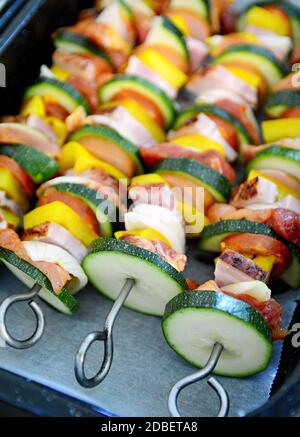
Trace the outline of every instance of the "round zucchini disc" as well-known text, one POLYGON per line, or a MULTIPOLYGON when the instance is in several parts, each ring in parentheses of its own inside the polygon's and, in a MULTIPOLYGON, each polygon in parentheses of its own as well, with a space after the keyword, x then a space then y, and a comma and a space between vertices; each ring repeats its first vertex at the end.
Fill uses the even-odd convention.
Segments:
POLYGON ((34 266, 21 259, 13 252, 6 249, 0 248, 0 258, 10 271, 21 281, 27 286, 30 287, 37 283, 42 287, 39 293, 39 296, 55 309, 65 314, 70 315, 74 314, 78 310, 79 306, 78 302, 66 288, 62 289, 59 294, 55 293, 49 280, 43 273, 34 266))
POLYGON ((217 293, 213 291, 189 291, 176 296, 167 304, 162 324, 163 332, 166 340, 171 348, 184 359, 193 365, 200 368, 204 367, 216 342, 222 344, 224 348, 214 372, 219 375, 234 377, 246 377, 257 373, 267 368, 272 356, 272 342, 271 331, 263 317, 250 305, 223 293, 217 293))
POLYGON ((110 238, 100 238, 92 243, 88 254, 83 261, 83 268, 89 279, 96 289, 110 299, 115 300, 118 296, 126 280, 130 278, 136 281, 125 303, 127 307, 142 313, 157 316, 162 316, 167 302, 173 297, 184 290, 186 285, 184 277, 173 267, 155 254, 146 250, 125 242, 110 238))

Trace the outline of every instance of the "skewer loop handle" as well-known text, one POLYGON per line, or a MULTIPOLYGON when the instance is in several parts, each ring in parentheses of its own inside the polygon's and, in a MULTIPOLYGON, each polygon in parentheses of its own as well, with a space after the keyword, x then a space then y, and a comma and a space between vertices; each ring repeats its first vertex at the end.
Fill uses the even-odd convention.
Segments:
MULTIPOLYGON (((223 346, 219 343, 215 343, 211 354, 205 367, 197 372, 187 376, 178 381, 172 388, 169 394, 168 403, 169 411, 172 417, 181 417, 177 405, 178 401, 178 397, 181 391, 186 387, 202 380, 209 375, 210 375, 216 366, 223 350, 223 346)), ((218 417, 224 417, 228 415, 229 407, 229 398, 227 393, 225 389, 214 377, 210 377, 207 382, 216 392, 220 400, 220 408, 218 413, 218 417)))
POLYGON ((13 348, 18 349, 27 349, 35 345, 39 341, 42 336, 44 332, 45 326, 45 321, 43 313, 41 309, 37 303, 32 300, 39 292, 42 286, 35 284, 28 293, 17 294, 7 297, 2 303, 0 307, 0 335, 6 343, 13 348), (25 339, 21 340, 16 339, 9 331, 6 325, 6 320, 8 311, 12 305, 18 302, 25 302, 29 300, 28 304, 32 310, 35 316, 36 322, 36 326, 34 331, 32 335, 25 339))
POLYGON ((97 386, 105 379, 109 372, 113 361, 113 351, 114 347, 113 342, 113 326, 121 308, 133 287, 135 283, 134 279, 128 278, 121 290, 119 295, 111 309, 106 319, 103 331, 98 331, 92 332, 85 337, 78 350, 75 359, 75 375, 79 384, 85 388, 92 388, 97 386), (104 357, 100 369, 95 376, 88 378, 86 375, 84 368, 88 352, 93 343, 99 341, 104 342, 104 357))

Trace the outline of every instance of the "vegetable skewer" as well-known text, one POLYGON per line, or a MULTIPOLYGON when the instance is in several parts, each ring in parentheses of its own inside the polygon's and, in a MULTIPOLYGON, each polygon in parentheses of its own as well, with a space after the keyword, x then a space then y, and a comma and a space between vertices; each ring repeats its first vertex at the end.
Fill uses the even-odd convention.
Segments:
MULTIPOLYGON (((28 89, 25 97, 26 101, 20 117, 7 117, 6 123, 2 123, 0 127, 1 153, 2 189, 8 190, 23 207, 23 213, 28 209, 28 204, 25 194, 31 198, 34 190, 34 183, 44 182, 57 173, 59 166, 53 158, 58 158, 59 152, 58 143, 63 144, 67 131, 62 120, 73 110, 78 109, 79 104, 88 111, 91 101, 84 91, 82 81, 66 84, 51 77, 28 89), (13 182, 9 169, 19 182, 13 182)), ((54 292, 49 281, 47 275, 55 265, 50 265, 48 257, 44 262, 37 259, 33 260, 30 254, 36 256, 38 251, 43 258, 42 252, 50 248, 49 240, 62 247, 70 245, 67 249, 73 250, 80 262, 83 256, 81 243, 69 234, 67 230, 57 224, 46 224, 47 229, 39 230, 39 241, 38 242, 32 233, 25 238, 32 240, 20 243, 17 236, 4 229, 8 226, 18 227, 19 221, 15 214, 5 208, 1 210, 1 222, 3 230, 1 237, 1 257, 14 271, 20 277, 27 283, 31 282, 30 276, 39 282, 33 287, 34 295, 39 292, 58 309, 64 312, 74 311, 77 306, 75 299, 66 291, 56 290, 59 294, 59 299, 55 293, 51 296, 44 293, 54 292), (18 248, 19 257, 11 252, 13 241, 18 248), (43 262, 45 277, 40 271, 43 262), (58 300, 64 301, 63 306, 58 300), (49 242, 39 242, 43 239, 49 242), (34 261, 38 268, 34 268, 34 261), (47 265, 50 270, 47 274, 47 265)), ((2 305, 1 320, 2 333, 5 341, 12 346, 19 348, 30 347, 36 343, 43 333, 44 323, 42 312, 35 302, 31 302, 33 291, 28 294, 12 296, 4 301, 2 305), (34 334, 26 340, 18 341, 9 334, 5 325, 7 311, 14 302, 21 300, 29 300, 36 316, 38 325, 34 334)), ((54 38, 57 47, 74 54, 73 61, 69 55, 71 73, 80 75, 80 66, 87 65, 92 70, 97 66, 97 74, 102 75, 111 71, 109 56, 94 42, 86 37, 66 31, 60 31, 54 38)), ((64 256, 71 266, 75 261, 60 248, 58 254, 60 258, 57 262, 61 263, 64 256)), ((53 57, 59 64, 68 57, 56 52, 53 57)), ((111 25, 107 21, 106 26, 117 35, 118 29, 113 29, 115 22, 111 25)), ((11 208, 13 201, 5 200, 5 207, 11 208)), ((83 288, 85 276, 82 270, 81 277, 83 288)), ((57 65, 55 71, 63 74, 57 65)), ((82 70, 81 74, 85 74, 89 70, 82 70)), ((15 210, 21 215, 16 206, 15 210)), ((63 75, 66 80, 68 75, 63 75)), ((57 266, 57 270, 62 268, 57 266)), ((78 273, 80 269, 78 264, 78 273)))
MULTIPOLYGON (((17 148, 16 137, 20 130, 19 139, 25 143, 29 142, 32 146, 39 147, 42 139, 32 139, 33 134, 37 135, 37 128, 45 131, 54 142, 59 141, 63 144, 66 133, 64 126, 60 118, 64 119, 69 112, 71 118, 81 107, 87 112, 94 108, 92 96, 85 92, 84 83, 72 80, 72 74, 84 75, 87 71, 79 69, 81 60, 76 58, 76 53, 89 53, 89 57, 86 62, 96 63, 95 56, 101 57, 106 63, 106 67, 96 71, 100 76, 109 72, 109 60, 105 53, 95 46, 96 42, 91 41, 85 32, 84 23, 80 23, 78 27, 74 28, 79 34, 66 30, 55 33, 54 40, 57 50, 54 54, 53 59, 55 63, 51 74, 46 68, 42 69, 42 80, 27 90, 25 97, 26 102, 22 111, 22 116, 30 116, 35 130, 24 129, 14 120, 14 125, 9 118, 6 126, 2 125, 3 134, 1 139, 3 142, 10 141, 3 149, 8 156, 12 156, 15 160, 19 157, 19 161, 24 165, 24 160, 21 160, 24 147, 21 143, 17 148), (46 120, 54 130, 54 132, 45 124, 43 124, 36 114, 47 116, 46 120), (19 155, 14 152, 20 150, 19 155), (79 33, 83 31, 84 37, 79 33), (68 71, 63 71, 66 66, 68 71)), ((56 194, 47 186, 47 193, 40 192, 39 197, 43 200, 43 204, 35 211, 30 212, 24 219, 25 229, 24 239, 31 241, 20 244, 32 245, 43 244, 46 239, 60 246, 77 254, 78 260, 82 258, 83 249, 79 247, 79 242, 74 246, 76 238, 83 236, 83 223, 76 217, 77 226, 74 226, 74 199, 71 205, 69 196, 67 203, 73 210, 72 215, 70 209, 62 204, 58 205, 50 201, 55 199, 61 191, 56 194), (60 243, 54 234, 54 227, 61 237, 60 243), (73 233, 73 242, 67 234, 71 229, 73 233), (68 216, 71 225, 67 226, 68 216), (54 223, 50 222, 55 215, 54 223), (63 232, 67 239, 63 240, 63 232), (44 220, 50 220, 49 225, 44 220), (69 241, 69 247, 65 246, 69 241)), ((97 129, 97 135, 111 142, 110 149, 113 142, 132 153, 135 146, 130 144, 107 128, 101 128, 97 129)), ((61 165, 61 170, 68 170, 71 153, 79 154, 80 145, 70 143, 63 147, 59 161, 61 165)), ((62 190, 67 181, 66 194, 60 194, 65 205, 67 196, 80 194, 74 189, 77 181, 70 183, 65 178, 61 184, 57 183, 52 188, 62 190)), ((76 308, 75 301, 68 297, 64 302, 65 308, 51 299, 51 303, 62 311, 73 312, 76 308)), ((91 231, 86 228, 85 236, 80 243, 91 241, 95 238, 91 231)), ((53 173, 36 177, 36 182, 43 182, 58 169, 57 165, 53 167, 53 173)), ((117 176, 117 171, 102 162, 100 168, 104 168, 112 174, 117 176)), ((80 162, 81 170, 83 163, 83 157, 91 162, 91 157, 82 150, 80 162)), ((55 158, 58 154, 58 149, 51 145, 51 152, 55 158)), ((134 157, 134 164, 136 168, 142 168, 138 158, 134 157)), ((105 235, 107 229, 101 220, 101 234, 105 235)), ((134 111, 133 100, 129 109, 134 111)), ((81 180, 78 188, 83 186, 84 182, 81 180)), ((75 163, 74 169, 79 170, 75 163)), ((83 196, 85 201, 90 199, 83 196)), ((133 116, 137 116, 136 109, 133 116)), ((93 165, 97 162, 94 158, 93 165)), ((138 111, 142 112, 139 106, 138 111)), ((88 167, 93 163, 89 162, 88 167)), ((106 153, 105 158, 109 158, 106 153)), ((26 169, 30 168, 29 164, 26 169)))
MULTIPOLYGON (((88 349, 93 342, 94 341, 101 340, 107 341, 106 335, 104 335, 97 333, 99 334, 90 334, 83 342, 78 352, 76 360, 75 371, 77 379, 83 386, 88 387, 94 386, 100 383, 107 374, 111 363, 111 354, 108 359, 105 355, 103 363, 99 372, 94 378, 87 380, 84 373, 84 362, 88 349)), ((142 81, 136 82, 136 84, 133 83, 133 78, 126 76, 122 77, 117 77, 117 83, 115 79, 106 85, 102 86, 100 98, 106 102, 108 100, 112 98, 114 94, 119 94, 120 85, 124 88, 122 82, 131 87, 141 83, 144 87, 145 83, 142 81)), ((102 288, 106 287, 105 280, 102 278, 106 276, 103 271, 102 274, 97 281, 96 287, 106 294, 106 291, 102 288)), ((137 230, 131 227, 129 231, 127 231, 127 235, 120 235, 121 238, 129 236, 132 242, 132 237, 135 237, 137 230)), ((119 295, 115 304, 119 302, 120 304, 119 309, 123 302, 122 296, 123 292, 121 290, 121 295, 119 295)), ((95 270, 92 263, 90 276, 88 272, 90 270, 86 268, 88 275, 92 278, 94 274, 95 270)), ((126 228, 128 229, 130 212, 127 216, 126 228)), ((84 261, 85 265, 89 263, 90 254, 84 261)), ((119 274, 115 272, 114 277, 118 278, 119 274)), ((166 25, 167 21, 163 20, 162 24, 166 25)), ((99 243, 101 247, 105 243, 99 243)), ((127 249, 127 255, 129 250, 130 245, 127 249)), ((102 264, 97 262, 99 267, 102 264)), ((180 246, 176 246, 177 250, 178 250, 180 246)), ((105 349, 105 354, 109 353, 105 349)), ((145 300, 145 295, 143 295, 143 299, 145 300)), ((119 247, 119 243, 115 246, 119 247)), ((144 275, 145 279, 148 275, 144 275)), ((108 293, 112 293, 111 289, 108 293)), ((98 253, 99 258, 100 253, 98 253)), ((161 310, 159 310, 159 315, 161 310)))
MULTIPOLYGON (((216 372, 220 374, 231 375, 236 364, 236 372, 245 371, 249 365, 248 371, 255 373, 260 370, 260 363, 254 361, 260 357, 258 351, 261 345, 263 349, 263 341, 261 344, 251 348, 251 352, 256 352, 253 356, 246 358, 247 351, 233 351, 234 345, 237 346, 237 332, 241 333, 245 326, 240 325, 241 321, 247 325, 252 329, 254 320, 247 320, 243 311, 239 312, 244 304, 237 303, 236 299, 243 299, 240 294, 244 293, 249 298, 245 299, 248 314, 253 313, 257 319, 257 329, 260 322, 265 336, 265 352, 261 355, 266 361, 261 367, 266 368, 271 356, 270 348, 271 328, 273 337, 283 338, 288 334, 284 330, 280 333, 275 326, 275 318, 281 314, 278 312, 272 323, 272 311, 270 306, 270 312, 268 320, 266 317, 267 313, 263 309, 263 305, 258 305, 259 300, 271 303, 270 296, 270 290, 266 295, 266 288, 265 284, 255 281, 251 283, 249 275, 247 281, 242 283, 228 284, 229 279, 232 280, 233 271, 229 270, 233 267, 242 277, 246 272, 248 276, 250 271, 241 269, 241 261, 246 268, 247 260, 236 253, 235 258, 239 258, 238 262, 226 265, 226 269, 221 271, 221 265, 229 254, 229 250, 224 244, 223 253, 216 263, 215 277, 218 284, 207 283, 200 286, 195 295, 193 291, 178 295, 167 305, 165 316, 163 322, 163 330, 167 341, 174 350, 185 359, 198 367, 203 367, 209 355, 210 346, 214 351, 217 345, 226 352, 225 357, 219 350, 219 363, 214 362, 214 366, 210 371, 216 366, 216 372), (224 323, 220 320, 219 326, 223 326, 219 333, 215 325, 218 315, 224 318, 224 323), (212 326, 209 325, 209 309, 211 309, 212 326), (245 366, 238 360, 245 357, 245 366), (228 347, 220 345, 225 343, 228 339, 228 347), (222 285, 223 295, 218 285, 222 285), (235 311, 231 313, 231 304, 235 311), (228 274, 228 279, 224 274, 228 274), (230 338, 226 339, 227 334, 230 338), (209 348, 207 339, 209 339, 209 348), (251 371, 252 364, 254 366, 251 371), (230 295, 229 299, 228 291, 230 295)), ((183 379, 176 384, 172 389, 169 396, 169 409, 171 414, 175 416, 179 416, 177 405, 177 397, 181 389, 190 383, 196 382, 201 379, 202 370, 199 373, 183 379)), ((242 227, 247 224, 245 220, 241 220, 239 224, 227 221, 229 226, 237 227, 232 231, 236 234, 236 240, 240 243, 239 247, 233 248, 241 253, 245 252, 246 243, 241 240, 238 227, 242 227)), ((231 206, 222 205, 219 209, 221 220, 223 214, 227 212, 229 217, 236 213, 230 210, 231 206)), ((294 286, 297 286, 295 281, 299 275, 293 267, 285 277, 289 282, 293 276, 294 286)), ((215 231, 211 231, 212 244, 218 246, 223 237, 219 241, 215 231)), ((220 236, 224 230, 224 238, 226 238, 226 220, 216 224, 220 226, 220 236)), ((201 241, 201 247, 209 248, 206 245, 205 228, 201 241)), ((272 268, 273 264, 268 266, 262 258, 262 268, 266 268, 269 273, 272 268)), ((279 166, 275 167, 275 163, 270 160, 271 169, 278 170, 279 166)), ((294 260, 299 259, 299 254, 294 247, 294 260)), ((256 274, 261 273, 258 267, 253 270, 256 274)), ((259 169, 268 169, 268 165, 263 165, 259 169)), ((253 234, 253 245, 258 239, 253 234)), ((278 188, 282 180, 280 177, 277 182, 278 188)), ((281 248, 283 258, 284 258, 285 248, 281 248)), ((266 232, 270 234, 273 233, 266 227, 266 232)), ((249 342, 250 333, 247 333, 247 342, 249 342)), ((272 175, 276 182, 278 175, 272 175)), ((212 210, 207 214, 212 218, 212 210)), ((254 228, 257 224, 248 224, 254 228)), ((277 139, 283 138, 278 133, 277 139)), ((280 267, 277 261, 276 270, 280 267)), ((260 332, 257 338, 261 337, 262 332, 260 332)), ((252 146, 253 154, 256 148, 252 146)), ((297 176, 295 170, 292 175, 297 176)), ((288 179, 288 175, 284 175, 285 179, 288 179)), ((268 175, 268 170, 266 170, 266 178, 268 175)), ((206 229, 212 229, 212 225, 206 229)), ((253 262, 251 268, 255 267, 253 262)), ((290 233, 289 238, 293 238, 290 233)), ((267 145, 264 149, 268 150, 267 145)), ((214 204, 211 208, 215 209, 214 204)), ((291 171, 287 168, 288 173, 291 171)), ((293 180, 294 185, 297 183, 293 180)), ((265 281, 262 277, 260 280, 265 281)), ((270 196, 272 194, 269 189, 270 196)), ((237 210, 237 218, 239 213, 237 210)), ((257 258, 258 265, 260 264, 257 258)))

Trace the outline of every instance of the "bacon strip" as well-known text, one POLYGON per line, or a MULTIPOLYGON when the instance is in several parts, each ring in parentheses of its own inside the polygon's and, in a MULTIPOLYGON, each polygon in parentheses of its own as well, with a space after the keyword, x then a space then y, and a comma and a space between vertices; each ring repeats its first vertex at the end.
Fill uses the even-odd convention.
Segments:
POLYGON ((9 250, 13 252, 21 259, 25 261, 35 267, 43 273, 49 280, 55 293, 59 294, 68 281, 72 279, 69 273, 60 266, 56 264, 43 261, 33 261, 28 255, 20 239, 16 232, 11 229, 0 230, 0 247, 9 250))
POLYGON ((184 269, 187 261, 187 257, 183 254, 177 253, 174 249, 170 248, 167 244, 163 242, 158 239, 149 240, 133 235, 123 235, 120 239, 128 243, 132 244, 156 254, 170 264, 177 270, 181 273, 184 269))

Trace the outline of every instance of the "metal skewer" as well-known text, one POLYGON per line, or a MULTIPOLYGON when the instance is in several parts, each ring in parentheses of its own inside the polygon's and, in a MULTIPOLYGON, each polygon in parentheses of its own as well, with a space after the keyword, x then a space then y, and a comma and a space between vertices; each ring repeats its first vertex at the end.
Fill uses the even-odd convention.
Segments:
POLYGON ((32 299, 38 294, 42 287, 36 283, 27 293, 22 293, 13 295, 8 297, 4 300, 0 306, 0 335, 6 343, 13 348, 18 349, 25 349, 29 348, 33 346, 39 341, 42 336, 44 332, 45 326, 45 321, 43 313, 38 304, 34 301, 32 299), (8 330, 6 326, 6 320, 8 311, 12 305, 18 302, 25 302, 27 301, 35 316, 36 320, 36 326, 33 334, 29 337, 23 340, 19 340, 12 336, 8 330))
MULTIPOLYGON (((172 417, 181 417, 177 405, 178 401, 178 397, 181 391, 186 387, 202 380, 211 374, 215 368, 217 364, 221 354, 223 350, 223 346, 219 343, 215 343, 213 349, 206 365, 200 370, 188 376, 183 378, 176 383, 172 388, 169 394, 168 403, 169 411, 172 417)), ((218 417, 224 417, 228 415, 229 407, 229 399, 228 394, 225 389, 214 377, 210 377, 207 382, 217 393, 220 400, 220 408, 218 413, 218 417)))
POLYGON ((77 352, 75 360, 75 375, 77 380, 80 385, 86 388, 92 388, 100 384, 105 379, 109 372, 113 361, 113 329, 114 323, 125 301, 132 289, 135 283, 134 279, 129 278, 126 281, 112 307, 105 321, 104 330, 92 332, 85 337, 80 346, 77 352), (88 351, 92 344, 97 341, 104 341, 104 355, 100 369, 95 376, 87 379, 84 369, 88 351))

